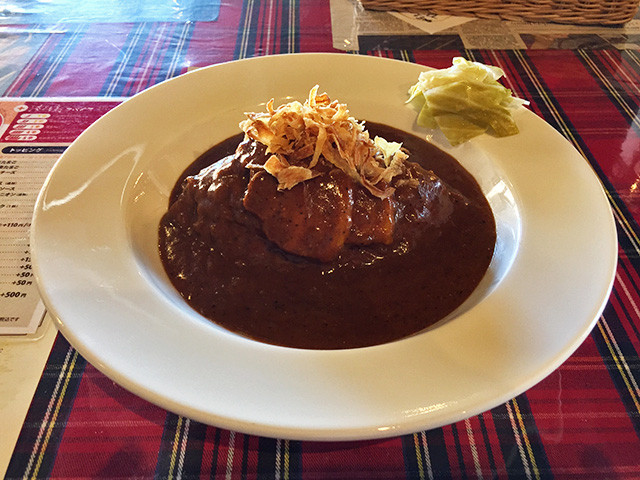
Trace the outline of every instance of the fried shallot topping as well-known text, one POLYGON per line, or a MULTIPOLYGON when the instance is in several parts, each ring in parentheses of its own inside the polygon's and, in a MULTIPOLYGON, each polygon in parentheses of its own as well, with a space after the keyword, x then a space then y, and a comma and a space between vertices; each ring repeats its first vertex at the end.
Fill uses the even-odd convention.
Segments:
POLYGON ((268 158, 263 165, 247 165, 252 168, 261 167, 278 180, 278 190, 284 190, 322 174, 328 164, 338 168, 378 198, 388 198, 395 190, 390 184, 393 177, 402 173, 407 155, 401 148, 401 144, 387 141, 379 137, 372 140, 362 124, 350 115, 346 105, 330 99, 326 93, 318 94, 317 84, 311 90, 305 104, 295 101, 274 108, 273 98, 268 103, 265 113, 246 113, 247 119, 239 124, 246 136, 266 146, 268 158))

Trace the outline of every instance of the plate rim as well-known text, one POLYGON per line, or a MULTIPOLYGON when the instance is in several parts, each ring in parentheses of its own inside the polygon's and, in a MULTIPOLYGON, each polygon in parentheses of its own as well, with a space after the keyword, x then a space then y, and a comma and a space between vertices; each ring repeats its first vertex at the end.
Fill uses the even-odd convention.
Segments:
MULTIPOLYGON (((34 254, 33 258, 37 284, 50 313, 54 319, 58 328, 79 353, 103 373, 131 392, 151 402, 169 410, 209 424, 213 416, 209 413, 204 414, 168 398, 160 399, 154 394, 134 382, 121 372, 113 371, 75 335, 74 331, 68 328, 63 315, 57 311, 54 300, 49 295, 42 283, 38 254, 39 239, 35 235, 39 224, 38 213, 42 211, 47 189, 58 168, 74 151, 69 147, 70 154, 64 153, 55 164, 47 178, 37 200, 31 232, 31 243, 34 254)), ((384 426, 384 429, 367 427, 352 428, 336 431, 334 427, 324 430, 317 428, 309 430, 273 425, 243 424, 241 420, 218 416, 214 424, 220 427, 262 436, 306 440, 356 440, 389 437, 421 430, 424 418, 418 417, 411 421, 406 420, 400 424, 384 426)), ((589 334, 606 305, 614 282, 617 260, 617 235, 612 212, 610 212, 610 224, 614 249, 610 252, 612 268, 606 296, 590 324, 564 351, 560 352, 525 385, 521 384, 509 391, 503 392, 497 405, 506 401, 537 383, 553 371, 573 353, 589 334)), ((327 58, 329 62, 338 57, 345 62, 345 54, 321 53, 304 54, 300 53, 257 57, 216 64, 204 69, 218 69, 230 64, 253 62, 271 62, 273 58, 294 57, 304 57, 327 58)), ((199 69, 161 83, 135 95, 112 110, 122 109, 124 104, 130 105, 133 100, 161 88, 166 88, 166 83, 179 81, 188 75, 198 74, 199 69)), ((429 425, 430 429, 458 421, 486 410, 482 405, 475 411, 467 410, 456 416, 451 416, 452 420, 439 424, 429 425)), ((80 143, 102 124, 101 118, 78 137, 74 144, 80 143)), ((407 63, 391 59, 367 56, 355 56, 355 58, 378 61, 407 63)), ((569 142, 537 116, 535 116, 564 141, 569 142)), ((607 201, 603 191, 602 200, 607 201)), ((536 115, 530 112, 525 115, 536 115)), ((417 63, 412 66, 421 67, 417 63)))

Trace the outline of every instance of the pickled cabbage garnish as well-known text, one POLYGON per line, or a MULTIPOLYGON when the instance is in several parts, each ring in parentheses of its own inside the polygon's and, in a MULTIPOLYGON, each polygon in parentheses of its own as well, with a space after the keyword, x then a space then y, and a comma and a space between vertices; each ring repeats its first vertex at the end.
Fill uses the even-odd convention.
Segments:
POLYGON ((266 146, 266 152, 269 156, 262 167, 277 179, 279 189, 289 189, 300 183, 320 175, 326 162, 338 168, 369 190, 376 197, 385 198, 391 195, 395 189, 389 185, 393 177, 402 173, 407 156, 399 143, 387 141, 378 137, 373 141, 364 126, 350 115, 346 105, 330 99, 326 93, 318 94, 317 84, 311 90, 304 104, 294 101, 275 108, 273 99, 268 102, 265 113, 246 112, 247 119, 239 124, 246 136, 266 146))
POLYGON ((455 146, 488 131, 499 137, 503 137, 517 134, 519 130, 511 114, 514 109, 529 102, 513 96, 511 91, 497 81, 505 74, 501 68, 467 60, 461 57, 454 57, 451 67, 444 69, 429 69, 419 75, 418 82, 409 89, 409 102, 416 101, 421 107, 417 121, 418 125, 428 128, 441 130, 451 145, 455 146))

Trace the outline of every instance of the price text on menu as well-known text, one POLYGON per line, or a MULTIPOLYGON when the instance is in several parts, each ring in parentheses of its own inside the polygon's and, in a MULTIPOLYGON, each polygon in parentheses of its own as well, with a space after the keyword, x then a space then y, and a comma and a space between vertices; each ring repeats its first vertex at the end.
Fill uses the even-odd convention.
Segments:
POLYGON ((99 99, 84 101, 2 99, 0 103, 0 335, 11 335, 28 334, 35 332, 44 314, 44 308, 39 296, 32 266, 29 236, 33 211, 37 196, 46 178, 56 161, 81 132, 119 103, 114 101, 103 101, 99 99))

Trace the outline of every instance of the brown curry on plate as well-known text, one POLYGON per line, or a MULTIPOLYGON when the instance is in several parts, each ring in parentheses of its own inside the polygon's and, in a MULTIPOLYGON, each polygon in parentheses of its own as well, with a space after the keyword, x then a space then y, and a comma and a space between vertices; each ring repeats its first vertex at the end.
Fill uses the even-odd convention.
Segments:
POLYGON ((252 114, 241 125, 244 132, 217 145, 200 157, 182 174, 171 195, 169 208, 159 224, 159 245, 162 262, 172 283, 191 307, 222 327, 255 340, 283 346, 313 349, 341 349, 376 345, 407 337, 437 322, 461 305, 478 285, 491 261, 497 236, 491 208, 473 177, 452 157, 426 141, 389 126, 354 121, 344 106, 313 89, 305 104, 294 102, 275 108, 270 101, 266 113, 252 114))

